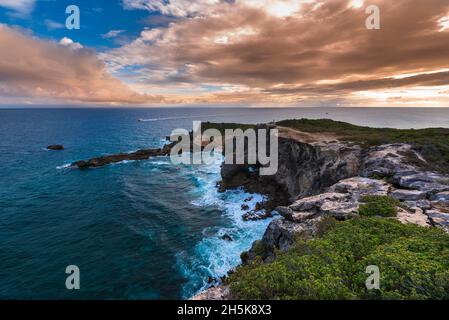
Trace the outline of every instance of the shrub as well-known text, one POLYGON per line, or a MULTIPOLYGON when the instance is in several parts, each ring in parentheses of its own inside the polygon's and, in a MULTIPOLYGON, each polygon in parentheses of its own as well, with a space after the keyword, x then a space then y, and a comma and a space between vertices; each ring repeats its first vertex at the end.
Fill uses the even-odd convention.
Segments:
POLYGON ((397 299, 449 299, 449 236, 437 228, 424 228, 413 225, 404 225, 395 220, 375 218, 359 218, 339 223, 321 238, 299 243, 286 252, 279 254, 274 262, 267 264, 255 264, 242 266, 228 279, 233 295, 240 299, 397 299), (380 269, 381 275, 380 290, 367 290, 364 283, 369 275, 364 272, 369 265, 377 265, 380 269))
POLYGON ((388 196, 364 196, 359 200, 363 203, 359 209, 359 214, 362 216, 366 216, 370 217, 375 216, 389 217, 393 217, 397 215, 397 208, 400 204, 400 202, 388 196))

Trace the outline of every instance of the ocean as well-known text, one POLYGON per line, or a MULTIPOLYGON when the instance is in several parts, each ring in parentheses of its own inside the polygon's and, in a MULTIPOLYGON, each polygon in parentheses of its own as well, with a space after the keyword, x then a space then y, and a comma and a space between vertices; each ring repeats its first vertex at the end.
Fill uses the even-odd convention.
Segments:
POLYGON ((250 207, 263 199, 261 195, 250 195, 241 190, 218 193, 216 185, 220 178, 220 162, 207 166, 173 165, 167 157, 138 162, 125 162, 90 170, 71 169, 66 166, 75 161, 108 154, 162 146, 165 138, 175 128, 192 129, 192 121, 257 123, 296 118, 328 118, 367 126, 405 128, 449 127, 449 109, 311 108, 280 109, 268 108, 169 108, 139 109, 127 108, 99 109, 0 109, 0 299, 173 299, 188 298, 206 286, 209 277, 220 277, 239 264, 241 252, 250 248, 253 241, 260 239, 270 221, 244 222, 241 217, 244 212, 241 207, 244 199, 250 198, 250 207), (65 286, 67 265, 79 266, 81 274, 81 290, 69 291, 65 286), (46 145, 63 144, 66 149, 62 151, 46 151, 46 145), (235 241, 226 241, 221 238, 227 233, 235 241))

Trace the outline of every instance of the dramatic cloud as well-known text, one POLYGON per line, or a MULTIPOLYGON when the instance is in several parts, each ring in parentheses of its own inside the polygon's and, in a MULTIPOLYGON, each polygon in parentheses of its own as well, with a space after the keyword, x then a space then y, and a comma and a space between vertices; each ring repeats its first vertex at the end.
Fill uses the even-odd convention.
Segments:
POLYGON ((162 101, 157 97, 138 94, 132 91, 120 81, 108 74, 103 63, 98 60, 94 52, 82 49, 80 45, 67 38, 62 39, 60 44, 48 41, 39 40, 20 33, 4 25, 0 25, 0 96, 11 100, 16 97, 33 101, 43 101, 54 100, 74 102, 111 103, 146 103, 162 101))
MULTIPOLYGON (((352 104, 366 103, 371 93, 370 104, 391 103, 380 96, 378 90, 398 90, 397 95, 413 92, 422 92, 422 87, 428 87, 427 92, 433 92, 435 100, 427 99, 426 104, 449 102, 443 87, 449 84, 446 72, 437 72, 449 66, 449 32, 448 28, 449 4, 448 0, 371 0, 368 4, 380 6, 381 14, 381 30, 367 30, 365 26, 367 3, 362 0, 236 0, 232 1, 204 0, 189 1, 179 0, 161 1, 125 0, 124 4, 128 8, 158 11, 164 14, 183 17, 166 28, 147 29, 132 43, 106 53, 102 57, 113 72, 119 73, 128 67, 134 66, 134 70, 129 79, 138 91, 153 90, 159 87, 183 90, 186 86, 195 87, 200 91, 207 85, 208 91, 198 99, 244 101, 246 96, 249 100, 279 102, 335 101, 352 104), (403 74, 413 74, 413 76, 398 80, 403 74)), ((396 99, 393 103, 401 103, 404 99, 396 99)))
MULTIPOLYGON (((148 11, 144 30, 131 42, 118 28, 101 36, 106 39, 112 39, 119 47, 107 50, 97 55, 68 38, 62 39, 60 44, 35 39, 4 27, 0 35, 0 90, 4 94, 25 94, 80 101, 93 101, 123 103, 179 103, 300 105, 395 106, 447 106, 449 102, 449 0, 185 0, 122 0, 123 9, 148 11), (367 30, 366 24, 368 4, 380 7, 381 30, 367 30)), ((9 9, 20 10, 16 2, 0 0, 0 5, 9 3, 9 9)), ((29 4, 33 1, 18 1, 29 4)))

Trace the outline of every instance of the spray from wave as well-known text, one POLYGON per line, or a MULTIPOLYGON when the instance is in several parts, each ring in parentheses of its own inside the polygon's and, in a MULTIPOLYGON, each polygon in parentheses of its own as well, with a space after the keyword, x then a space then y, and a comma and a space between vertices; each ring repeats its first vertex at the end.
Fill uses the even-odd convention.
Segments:
POLYGON ((191 174, 195 187, 194 193, 196 197, 192 204, 199 207, 216 207, 220 209, 228 222, 225 227, 210 227, 203 230, 203 239, 189 252, 184 251, 177 254, 177 265, 183 277, 187 280, 182 289, 183 298, 189 298, 198 292, 208 287, 208 278, 218 279, 226 275, 228 271, 235 268, 241 263, 240 256, 241 252, 249 250, 254 241, 259 240, 262 236, 272 219, 247 222, 242 219, 242 215, 247 212, 241 208, 243 203, 247 204, 250 208, 254 208, 257 202, 265 200, 263 196, 258 194, 250 194, 241 189, 219 193, 216 186, 217 182, 221 179, 220 174, 221 161, 216 161, 213 165, 197 167, 191 174), (232 241, 223 240, 224 235, 231 237, 232 241))

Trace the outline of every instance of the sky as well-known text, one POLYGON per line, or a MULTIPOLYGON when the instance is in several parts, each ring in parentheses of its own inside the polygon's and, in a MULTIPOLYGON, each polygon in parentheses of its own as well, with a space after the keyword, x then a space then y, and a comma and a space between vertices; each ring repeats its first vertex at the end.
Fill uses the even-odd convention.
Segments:
POLYGON ((449 107, 449 0, 134 0, 0 0, 0 105, 88 105, 147 106, 181 105, 254 106, 429 107, 449 107), (80 30, 70 30, 66 26, 66 8, 76 4, 80 10, 80 30), (366 21, 372 14, 365 9, 373 5, 380 9, 380 29, 367 29, 366 21))

